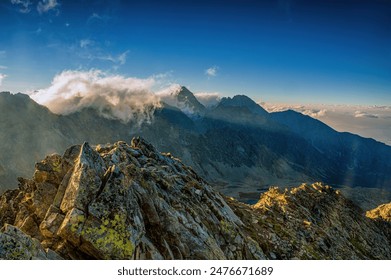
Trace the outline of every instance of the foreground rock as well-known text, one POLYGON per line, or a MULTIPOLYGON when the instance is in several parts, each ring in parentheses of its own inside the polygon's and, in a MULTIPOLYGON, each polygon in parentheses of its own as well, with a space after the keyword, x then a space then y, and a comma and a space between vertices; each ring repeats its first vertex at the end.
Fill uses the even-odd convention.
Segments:
POLYGON ((8 192, 2 197, 0 222, 12 224, 40 242, 43 247, 53 250, 65 258, 76 259, 84 258, 101 259, 254 259, 266 258, 256 242, 243 232, 241 220, 236 216, 220 194, 215 191, 192 171, 170 155, 160 154, 149 144, 140 139, 134 138, 130 146, 123 142, 92 149, 87 143, 69 148, 63 156, 51 155, 37 165, 33 180, 21 180, 19 191, 8 192))
POLYGON ((70 147, 63 156, 51 155, 35 165, 36 170, 31 180, 19 178, 19 189, 6 192, 0 198, 0 225, 4 225, 0 233, 0 258, 5 259, 225 259, 342 259, 391 259, 388 226, 366 217, 363 212, 340 194, 329 187, 318 184, 309 186, 305 185, 284 192, 274 188, 263 195, 257 204, 253 207, 222 196, 203 180, 191 169, 170 155, 157 152, 150 144, 139 138, 134 138, 130 145, 124 142, 93 148, 88 144, 70 147))
POLYGON ((330 187, 317 183, 310 185, 304 184, 299 187, 288 190, 281 190, 277 188, 272 188, 262 195, 261 199, 252 207, 233 200, 229 203, 246 226, 247 233, 253 237, 270 258, 285 259, 391 259, 391 250, 389 232, 390 224, 380 225, 373 220, 367 218, 361 209, 343 196, 339 191, 335 191, 330 187))

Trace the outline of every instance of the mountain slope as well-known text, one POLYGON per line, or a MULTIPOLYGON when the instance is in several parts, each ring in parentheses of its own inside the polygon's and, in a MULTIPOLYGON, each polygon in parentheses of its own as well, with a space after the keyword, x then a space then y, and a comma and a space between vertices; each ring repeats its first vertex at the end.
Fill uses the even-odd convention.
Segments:
POLYGON ((162 151, 169 152, 180 158, 225 194, 253 202, 258 198, 259 191, 265 191, 272 185, 296 186, 302 182, 322 181, 329 184, 390 189, 391 171, 391 148, 376 141, 345 133, 338 133, 320 122, 293 112, 277 114, 268 114, 263 108, 247 97, 243 96, 222 99, 220 103, 212 108, 202 107, 191 92, 182 86, 174 97, 199 109, 199 116, 189 115, 180 108, 166 104, 154 109, 153 120, 140 124, 132 120, 127 123, 103 117, 96 109, 89 108, 64 116, 55 115, 44 107, 37 104, 26 95, 12 95, 8 93, 1 93, 0 114, 2 121, 0 125, 0 143, 3 153, 0 153, 0 191, 15 187, 17 176, 30 176, 33 171, 31 164, 48 153, 60 152, 69 146, 86 141, 93 143, 111 143, 138 135, 142 136, 162 151))
POLYGON ((357 186, 372 187, 379 186, 385 188, 391 187, 391 160, 391 148, 384 144, 371 139, 364 138, 350 133, 342 133, 338 132, 321 122, 310 117, 294 111, 290 110, 284 112, 272 113, 271 118, 276 121, 287 126, 291 130, 305 139, 315 148, 319 151, 326 160, 333 162, 339 171, 336 177, 332 178, 329 176, 329 183, 338 184, 349 186, 357 186))
POLYGON ((58 117, 49 111, 46 107, 39 105, 24 94, 13 94, 2 92, 0 95, 0 139, 1 146, 0 161, 0 192, 5 189, 16 186, 17 183, 16 178, 19 176, 31 175, 32 169, 31 163, 37 161, 46 154, 59 151, 71 143, 62 132, 62 128, 58 121, 58 117))

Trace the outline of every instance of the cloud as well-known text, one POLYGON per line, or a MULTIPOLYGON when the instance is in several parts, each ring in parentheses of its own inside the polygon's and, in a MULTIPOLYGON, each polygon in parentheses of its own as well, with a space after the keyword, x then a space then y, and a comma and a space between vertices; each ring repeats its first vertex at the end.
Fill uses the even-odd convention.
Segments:
POLYGON ((15 5, 19 5, 20 7, 19 12, 24 13, 29 13, 31 11, 30 6, 32 3, 28 0, 11 0, 11 3, 15 5))
POLYGON ((0 87, 2 85, 2 81, 7 77, 7 75, 0 73, 0 87))
POLYGON ((181 85, 177 84, 170 84, 169 86, 159 90, 159 91, 156 92, 156 96, 158 96, 159 100, 169 105, 177 107, 181 105, 179 104, 178 103, 177 95, 181 90, 181 85))
POLYGON ((214 67, 211 67, 205 70, 205 73, 209 78, 214 77, 217 75, 218 67, 216 66, 212 66, 214 67))
POLYGON ((97 13, 93 13, 87 20, 87 24, 89 24, 95 21, 95 22, 98 21, 102 21, 104 22, 110 19, 110 17, 106 15, 100 15, 97 13))
POLYGON ((6 56, 6 51, 4 50, 0 50, 0 58, 2 58, 6 56))
POLYGON ((160 99, 155 95, 151 89, 157 82, 154 78, 141 79, 137 78, 114 75, 98 70, 92 70, 88 71, 64 71, 55 77, 49 87, 29 94, 37 102, 46 106, 54 113, 65 115, 80 111, 85 108, 94 108, 103 116, 110 119, 118 119, 124 122, 133 121, 139 124, 151 121, 154 110, 160 106, 160 99))
POLYGON ((54 9, 59 6, 59 2, 58 4, 57 0, 43 0, 39 2, 38 1, 37 9, 40 14, 42 14, 54 9))
POLYGON ((83 48, 87 48, 89 46, 93 45, 94 43, 95 42, 89 39, 83 39, 81 40, 80 41, 80 47, 83 48))
POLYGON ((125 64, 127 60, 127 56, 129 52, 129 50, 126 51, 116 56, 110 55, 105 55, 91 56, 91 58, 95 58, 101 60, 110 61, 114 63, 119 65, 123 65, 125 64))
POLYGON ((326 115, 327 111, 326 109, 307 109, 301 112, 304 114, 310 116, 313 118, 317 118, 324 117, 326 115))
POLYGON ((0 69, 7 69, 9 67, 1 65, 0 64, 0 69))
POLYGON ((122 53, 123 54, 118 55, 117 59, 120 64, 121 65, 125 64, 127 59, 127 55, 129 52, 128 50, 122 53))
POLYGON ((220 102, 221 98, 221 94, 217 92, 210 92, 212 93, 206 92, 200 92, 194 94, 198 101, 206 107, 212 107, 216 105, 220 102))
POLYGON ((375 114, 372 114, 364 112, 359 111, 355 111, 354 116, 354 117, 359 118, 377 118, 375 119, 379 118, 379 116, 375 114))

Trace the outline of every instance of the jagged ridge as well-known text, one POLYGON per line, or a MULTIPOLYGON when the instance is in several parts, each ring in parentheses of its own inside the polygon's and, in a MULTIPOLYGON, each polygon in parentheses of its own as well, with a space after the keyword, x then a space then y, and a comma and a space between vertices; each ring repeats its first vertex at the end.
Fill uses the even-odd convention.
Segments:
POLYGON ((390 223, 382 223, 365 217, 363 211, 331 188, 322 184, 306 185, 284 191, 274 188, 262 195, 258 203, 252 207, 221 195, 191 169, 170 155, 158 153, 152 145, 140 138, 133 138, 130 145, 123 142, 93 148, 87 143, 70 147, 62 156, 53 154, 36 164, 33 180, 19 178, 19 189, 8 191, 0 197, 0 224, 4 226, 0 233, 0 258, 7 259, 228 259, 330 259, 390 259, 390 223))

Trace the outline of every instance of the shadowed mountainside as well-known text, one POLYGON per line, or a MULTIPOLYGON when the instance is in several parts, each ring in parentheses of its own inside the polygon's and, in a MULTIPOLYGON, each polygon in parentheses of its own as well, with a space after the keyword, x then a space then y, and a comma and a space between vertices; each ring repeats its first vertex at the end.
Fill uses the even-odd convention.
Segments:
POLYGON ((267 190, 271 185, 295 186, 303 182, 323 181, 329 184, 352 187, 375 188, 390 190, 391 170, 391 147, 375 141, 346 133, 338 133, 320 122, 306 116, 290 111, 271 115, 247 96, 236 96, 232 98, 223 98, 217 106, 210 108, 203 107, 189 90, 183 87, 175 96, 182 109, 165 104, 154 110, 153 119, 150 123, 137 124, 132 122, 124 123, 118 120, 104 118, 94 109, 88 108, 66 116, 55 115, 44 107, 37 104, 26 95, 4 93, 0 93, 0 139, 1 147, 4 152, 0 154, 0 190, 15 188, 18 176, 30 176, 33 171, 31 164, 48 153, 60 152, 69 146, 86 141, 92 143, 112 143, 122 139, 130 139, 136 135, 141 135, 162 151, 169 152, 180 158, 225 194, 239 198, 244 201, 256 201, 259 192, 267 190))

